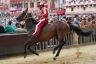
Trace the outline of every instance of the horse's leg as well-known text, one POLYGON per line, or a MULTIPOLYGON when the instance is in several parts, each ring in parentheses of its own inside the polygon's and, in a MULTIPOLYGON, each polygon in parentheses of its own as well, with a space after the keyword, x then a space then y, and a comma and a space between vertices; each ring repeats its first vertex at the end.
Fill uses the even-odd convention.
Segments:
MULTIPOLYGON (((58 44, 55 48, 54 46, 53 53, 54 55, 56 51, 60 46, 61 44, 60 42, 59 45, 58 44)), ((66 43, 66 42, 62 40, 63 41, 63 45, 67 44, 66 43)))
MULTIPOLYGON (((56 51, 59 47, 60 43, 59 42, 59 46, 58 44, 55 48, 54 46, 53 53, 54 55, 56 51)), ((56 39, 58 39, 57 35, 54 39, 55 44, 56 43, 56 39)))
POLYGON ((24 45, 24 58, 26 58, 27 54, 27 49, 30 44, 29 39, 24 45))
POLYGON ((60 44, 59 42, 59 46, 58 44, 53 50, 53 54, 55 54, 56 50, 59 48, 60 44))
POLYGON ((36 54, 38 57, 39 55, 35 50, 31 49, 32 45, 29 45, 27 49, 34 54, 36 54))
POLYGON ((60 43, 59 47, 57 48, 59 48, 57 52, 57 53, 53 59, 56 60, 57 56, 59 56, 61 50, 65 43, 62 39, 60 42, 60 43))
POLYGON ((24 45, 24 58, 26 58, 27 54, 27 49, 31 52, 37 55, 39 55, 35 50, 31 49, 31 46, 33 46, 32 43, 32 38, 33 40, 32 36, 31 39, 30 37, 24 45))

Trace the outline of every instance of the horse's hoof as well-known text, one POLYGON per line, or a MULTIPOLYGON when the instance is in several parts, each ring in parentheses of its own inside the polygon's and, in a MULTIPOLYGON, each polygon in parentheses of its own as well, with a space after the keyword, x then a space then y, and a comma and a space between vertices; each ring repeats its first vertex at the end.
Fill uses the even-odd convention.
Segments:
POLYGON ((39 56, 39 53, 35 52, 34 54, 38 56, 39 56))
POLYGON ((58 58, 54 57, 53 60, 56 60, 58 58))
POLYGON ((39 56, 38 52, 36 55, 39 56))
POLYGON ((24 55, 24 58, 28 57, 26 56, 28 55, 24 55))
POLYGON ((24 54, 24 58, 28 57, 27 56, 27 53, 26 52, 22 53, 24 54))

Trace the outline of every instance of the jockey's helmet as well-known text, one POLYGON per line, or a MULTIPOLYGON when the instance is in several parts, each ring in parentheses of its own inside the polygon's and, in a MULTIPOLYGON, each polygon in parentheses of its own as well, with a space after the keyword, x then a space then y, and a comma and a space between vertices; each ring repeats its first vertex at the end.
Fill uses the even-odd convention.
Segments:
POLYGON ((40 2, 41 7, 43 4, 44 6, 44 2, 40 2))
POLYGON ((44 6, 44 2, 40 2, 40 11, 44 6))

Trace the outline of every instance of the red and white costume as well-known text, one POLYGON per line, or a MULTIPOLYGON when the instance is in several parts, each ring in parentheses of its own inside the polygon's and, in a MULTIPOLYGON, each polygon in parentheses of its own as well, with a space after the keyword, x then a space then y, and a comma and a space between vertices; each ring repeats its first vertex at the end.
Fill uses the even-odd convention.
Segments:
POLYGON ((39 21, 40 20, 40 21, 36 26, 35 32, 33 34, 37 36, 39 36, 39 35, 41 31, 42 27, 48 23, 48 9, 45 7, 44 6, 41 10, 41 15, 40 14, 36 20, 39 21), (39 19, 42 17, 44 19, 41 20, 39 19))

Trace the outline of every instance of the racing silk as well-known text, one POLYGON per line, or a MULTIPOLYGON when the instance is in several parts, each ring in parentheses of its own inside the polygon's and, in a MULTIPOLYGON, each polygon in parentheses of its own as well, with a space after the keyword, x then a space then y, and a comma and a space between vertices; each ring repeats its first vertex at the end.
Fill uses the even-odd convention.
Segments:
POLYGON ((48 9, 45 7, 44 6, 41 10, 41 14, 37 16, 39 17, 36 18, 37 21, 39 21, 41 17, 44 18, 46 18, 47 20, 48 16, 48 9))
POLYGON ((41 11, 42 17, 44 18, 48 18, 48 11, 46 7, 43 7, 41 11))
POLYGON ((48 24, 48 11, 46 7, 43 7, 41 11, 41 15, 38 16, 38 19, 35 20, 38 20, 40 22, 36 26, 35 32, 33 34, 38 37, 40 35, 41 30, 44 25, 48 24), (40 20, 41 17, 44 19, 40 20), (40 20, 40 21, 39 20, 40 20))

